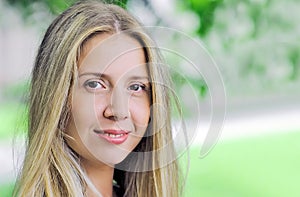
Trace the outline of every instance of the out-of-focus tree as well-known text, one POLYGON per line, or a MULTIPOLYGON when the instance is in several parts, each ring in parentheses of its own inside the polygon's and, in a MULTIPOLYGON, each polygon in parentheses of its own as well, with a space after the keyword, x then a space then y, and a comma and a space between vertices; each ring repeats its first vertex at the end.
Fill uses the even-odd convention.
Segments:
MULTIPOLYGON (((44 31, 44 30, 51 22, 54 18, 54 17, 79 0, 5 0, 8 4, 18 9, 20 12, 23 18, 25 23, 33 25, 44 31)), ((107 2, 119 5, 126 8, 127 0, 107 0, 104 2, 107 2)))
MULTIPOLYGON (((32 23, 40 27, 42 26, 42 29, 46 28, 53 18, 59 13, 60 13, 68 7, 79 0, 6 0, 9 4, 15 7, 20 10, 23 17, 27 23, 32 23), (45 24, 45 28, 41 22, 42 20, 45 24)), ((202 19, 203 16, 204 18, 199 26, 198 32, 201 37, 206 34, 212 25, 213 21, 213 13, 217 5, 223 0, 204 0, 198 1, 192 0, 188 0, 180 5, 183 9, 189 12, 193 12, 202 19)), ((164 17, 157 15, 156 11, 153 5, 155 3, 150 0, 141 0, 137 1, 127 0, 105 0, 105 2, 111 3, 119 5, 123 7, 127 7, 127 5, 138 4, 145 6, 149 11, 151 16, 156 20, 158 25, 164 25, 168 26, 168 22, 164 23, 164 17), (159 22, 163 21, 162 23, 159 22)), ((207 89, 203 79, 188 78, 189 82, 197 89, 200 97, 205 95, 207 89)), ((174 74, 173 78, 174 78, 176 83, 180 83, 178 76, 174 74)), ((181 86, 181 84, 177 84, 176 86, 181 86)), ((174 4, 177 1, 173 1, 174 4)), ((130 10, 130 6, 128 9, 130 10)))
MULTIPOLYGON (((166 1, 146 0, 109 0, 109 2, 121 5, 130 9, 132 5, 139 6, 143 5, 148 8, 148 12, 147 17, 152 17, 159 21, 154 24, 169 26, 168 23, 177 19, 176 15, 191 13, 198 18, 197 22, 193 23, 195 35, 203 40, 206 45, 212 53, 220 68, 228 91, 244 95, 246 89, 248 94, 257 93, 264 93, 268 91, 273 91, 291 89, 300 84, 300 46, 299 42, 300 32, 300 26, 297 20, 300 16, 299 8, 300 2, 296 0, 288 0, 284 1, 276 0, 186 0, 179 0, 167 1, 176 4, 175 8, 177 11, 175 15, 166 15, 159 14, 158 7, 166 1)), ((10 4, 20 9, 25 19, 30 18, 29 22, 35 21, 39 24, 45 20, 51 20, 50 16, 54 16, 78 0, 5 0, 10 4), (35 17, 35 12, 39 12, 41 14, 35 17)), ((197 88, 203 90, 203 83, 197 83, 194 84, 202 84, 197 88)), ((180 29, 191 33, 191 29, 180 29)), ((142 10, 146 13, 146 8, 142 10)))
MULTIPOLYGON (((43 5, 47 7, 51 13, 56 14, 58 14, 67 8, 71 5, 78 1, 79 0, 5 0, 9 3, 14 6, 19 7, 25 17, 32 15, 34 12, 35 11, 33 5, 35 4, 39 4, 43 5)), ((111 2, 115 4, 117 4, 123 7, 126 6, 127 0, 110 0, 106 2, 111 2)))
POLYGON ((7 0, 7 2, 14 6, 18 7, 22 13, 22 14, 24 17, 28 17, 33 14, 36 11, 34 6, 37 4, 39 4, 42 6, 46 6, 49 10, 52 13, 56 14, 60 12, 66 8, 70 5, 74 3, 77 0, 7 0))
POLYGON ((189 0, 181 1, 179 0, 178 2, 180 5, 182 7, 193 12, 198 16, 199 20, 197 31, 200 37, 205 36, 209 31, 214 22, 215 9, 222 5, 223 0, 189 0))
POLYGON ((262 94, 298 94, 295 90, 299 88, 300 82, 300 26, 298 20, 300 13, 298 10, 300 2, 296 0, 288 0, 284 1, 276 0, 247 0, 243 1, 237 0, 224 0, 223 4, 216 10, 214 23, 206 37, 205 41, 216 58, 224 76, 229 90, 235 94, 262 94))

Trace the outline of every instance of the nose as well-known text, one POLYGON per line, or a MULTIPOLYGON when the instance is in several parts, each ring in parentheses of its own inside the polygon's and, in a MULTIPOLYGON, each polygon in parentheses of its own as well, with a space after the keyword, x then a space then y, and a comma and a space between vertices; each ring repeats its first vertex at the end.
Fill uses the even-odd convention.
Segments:
POLYGON ((119 88, 114 88, 110 96, 108 99, 107 105, 103 112, 103 116, 108 119, 117 121, 118 120, 122 120, 126 119, 131 116, 130 115, 129 107, 128 106, 129 98, 127 94, 119 88))

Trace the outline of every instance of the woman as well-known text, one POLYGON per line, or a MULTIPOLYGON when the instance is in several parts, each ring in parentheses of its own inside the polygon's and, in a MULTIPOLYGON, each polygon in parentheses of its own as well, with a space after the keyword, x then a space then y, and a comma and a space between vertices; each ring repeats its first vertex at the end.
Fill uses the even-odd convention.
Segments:
POLYGON ((168 93, 169 84, 167 71, 160 63, 159 53, 139 23, 133 17, 120 7, 93 1, 80 1, 58 16, 49 27, 39 48, 32 74, 30 94, 28 142, 23 167, 16 185, 14 196, 90 196, 170 196, 175 197, 180 195, 180 188, 178 174, 178 166, 172 139, 170 116, 170 99, 168 93))

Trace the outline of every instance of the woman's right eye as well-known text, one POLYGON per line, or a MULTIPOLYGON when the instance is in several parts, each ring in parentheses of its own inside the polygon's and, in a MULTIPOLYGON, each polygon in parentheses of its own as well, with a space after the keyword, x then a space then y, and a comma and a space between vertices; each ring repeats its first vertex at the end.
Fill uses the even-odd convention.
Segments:
POLYGON ((104 89, 105 88, 103 84, 103 82, 99 81, 86 81, 84 85, 87 89, 94 91, 96 91, 100 89, 104 89))

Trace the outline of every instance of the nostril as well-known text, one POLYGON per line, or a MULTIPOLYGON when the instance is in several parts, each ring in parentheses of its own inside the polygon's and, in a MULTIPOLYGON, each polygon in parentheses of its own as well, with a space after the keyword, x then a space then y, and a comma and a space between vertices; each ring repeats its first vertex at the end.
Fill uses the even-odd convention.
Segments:
POLYGON ((127 112, 119 110, 114 110, 113 111, 112 106, 109 106, 104 110, 103 115, 104 117, 110 120, 116 121, 125 119, 129 117, 129 113, 127 109, 127 112))
POLYGON ((115 121, 117 121, 119 119, 115 116, 109 116, 108 119, 115 121))

